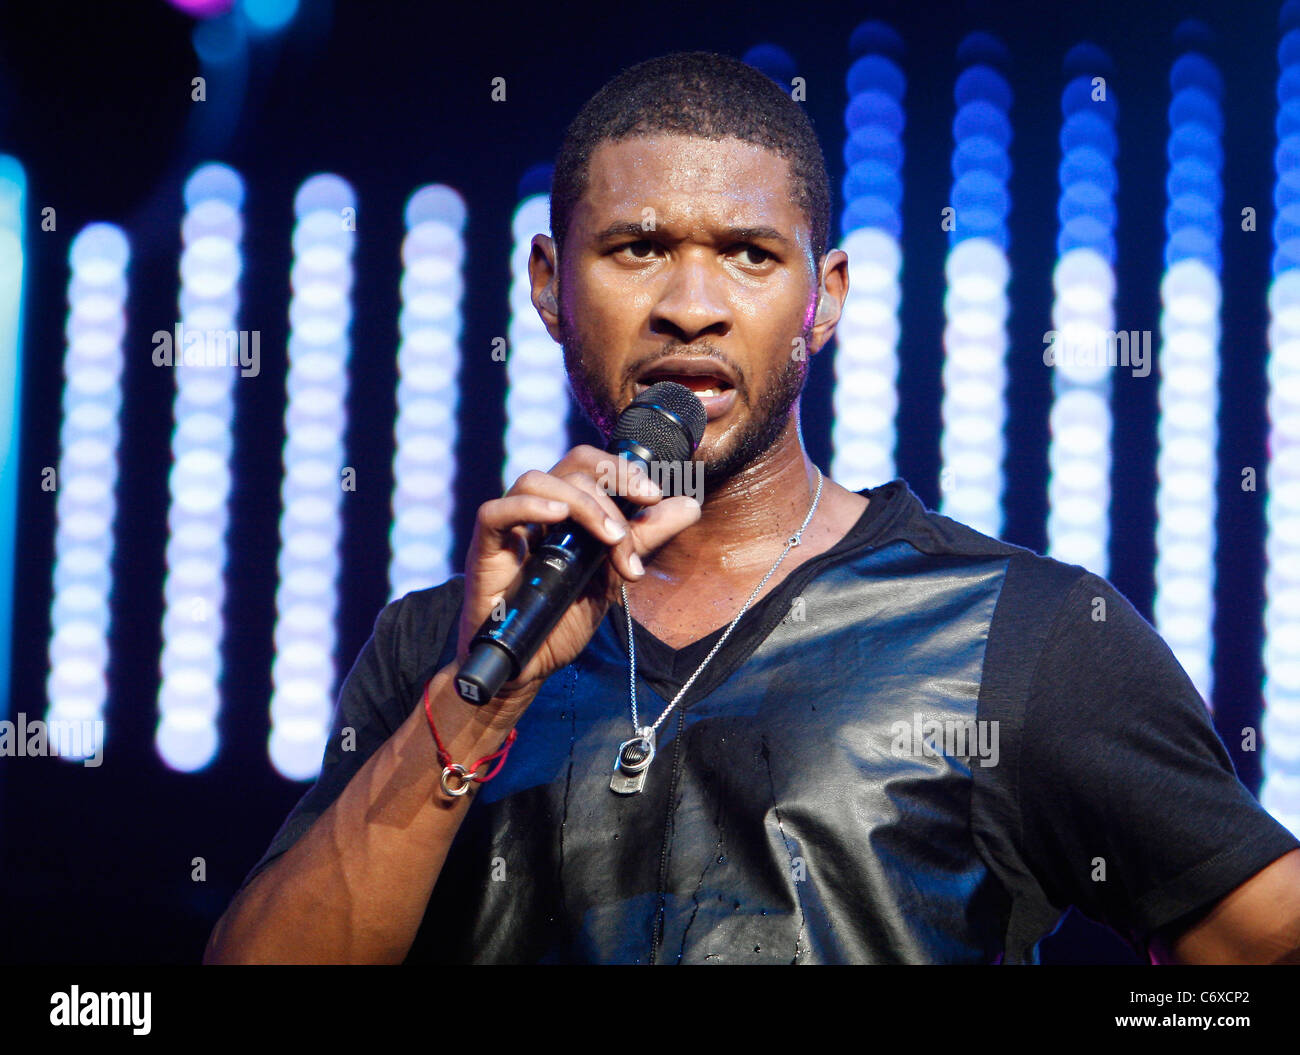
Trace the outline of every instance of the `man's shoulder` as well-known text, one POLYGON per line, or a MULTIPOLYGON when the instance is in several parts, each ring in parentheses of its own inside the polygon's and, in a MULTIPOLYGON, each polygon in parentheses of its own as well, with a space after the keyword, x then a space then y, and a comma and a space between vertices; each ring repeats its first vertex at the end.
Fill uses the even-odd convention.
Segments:
POLYGON ((1032 691, 1034 673, 1051 678, 1070 666, 1073 678, 1091 681, 1095 666, 1110 658, 1116 666, 1150 672, 1159 669, 1181 692, 1186 678, 1155 629, 1114 583, 1081 565, 1067 562, 991 536, 949 516, 926 507, 900 479, 877 489, 892 507, 886 538, 903 540, 918 551, 959 567, 974 562, 993 561, 1003 568, 988 630, 984 688, 986 697, 1024 701, 1032 691))
POLYGON ((374 631, 376 638, 405 639, 414 632, 424 638, 430 631, 442 628, 457 617, 464 599, 464 575, 457 574, 438 585, 410 591, 388 602, 381 610, 375 620, 374 631))
POLYGON ((454 613, 458 612, 464 597, 464 574, 456 574, 440 584, 411 591, 388 602, 380 614, 380 619, 386 618, 396 624, 406 624, 442 614, 449 610, 454 613))
POLYGON ((965 523, 925 506, 901 478, 869 492, 873 498, 878 494, 892 505, 898 504, 889 526, 891 535, 905 541, 919 551, 937 557, 1004 560, 1007 565, 1006 587, 1010 597, 1019 600, 1021 596, 1042 603, 1054 597, 1061 601, 1072 588, 1079 588, 1088 577, 1106 583, 1082 566, 1068 563, 984 533, 965 523))
POLYGON ((398 672, 402 677, 413 680, 424 676, 430 666, 436 667, 449 647, 454 647, 456 627, 464 595, 464 576, 458 574, 438 585, 411 591, 387 603, 376 616, 370 642, 358 658, 353 672, 364 680, 364 673, 377 666, 398 672))

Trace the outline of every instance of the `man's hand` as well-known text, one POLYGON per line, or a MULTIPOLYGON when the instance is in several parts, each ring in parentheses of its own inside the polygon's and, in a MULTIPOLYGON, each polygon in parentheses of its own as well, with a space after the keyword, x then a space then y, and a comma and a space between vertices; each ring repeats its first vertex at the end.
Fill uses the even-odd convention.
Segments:
POLYGON ((500 727, 512 726, 546 678, 572 661, 585 647, 603 619, 621 581, 635 582, 645 575, 642 558, 700 519, 701 508, 691 497, 664 498, 654 482, 630 462, 619 476, 616 456, 584 444, 571 450, 549 473, 533 470, 522 475, 502 498, 484 503, 479 509, 465 567, 465 598, 459 623, 458 660, 465 661, 470 641, 498 602, 508 594, 529 554, 529 545, 542 535, 543 529, 571 518, 610 547, 610 558, 593 577, 584 594, 575 601, 523 671, 484 710, 495 708, 500 727), (629 522, 597 481, 613 478, 628 480, 628 496, 644 509, 629 522))
POLYGON ((1211 964, 1300 964, 1300 848, 1282 856, 1231 892, 1194 923, 1175 934, 1162 934, 1151 942, 1152 960, 1158 963, 1211 964))

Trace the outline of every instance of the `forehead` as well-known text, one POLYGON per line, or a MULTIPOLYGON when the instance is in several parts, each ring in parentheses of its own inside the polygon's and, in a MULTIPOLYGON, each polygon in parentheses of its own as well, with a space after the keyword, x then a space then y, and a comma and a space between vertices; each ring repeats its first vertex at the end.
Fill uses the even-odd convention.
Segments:
POLYGON ((706 225, 748 226, 765 224, 781 228, 805 242, 807 221, 795 200, 789 161, 765 147, 733 138, 714 140, 679 135, 656 135, 601 142, 589 160, 585 193, 575 207, 574 222, 596 229, 615 219, 641 220, 644 208, 654 208, 661 223, 688 227, 706 225))

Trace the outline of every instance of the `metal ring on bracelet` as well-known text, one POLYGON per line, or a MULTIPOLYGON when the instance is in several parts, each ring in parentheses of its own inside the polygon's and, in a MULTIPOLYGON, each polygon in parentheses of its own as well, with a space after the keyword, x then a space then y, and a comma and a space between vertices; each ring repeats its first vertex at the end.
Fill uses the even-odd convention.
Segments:
POLYGON ((453 763, 443 768, 440 781, 442 790, 447 794, 456 798, 467 794, 470 789, 470 783, 471 773, 462 764, 453 763), (454 789, 448 785, 448 778, 453 775, 459 777, 461 781, 460 787, 454 789))

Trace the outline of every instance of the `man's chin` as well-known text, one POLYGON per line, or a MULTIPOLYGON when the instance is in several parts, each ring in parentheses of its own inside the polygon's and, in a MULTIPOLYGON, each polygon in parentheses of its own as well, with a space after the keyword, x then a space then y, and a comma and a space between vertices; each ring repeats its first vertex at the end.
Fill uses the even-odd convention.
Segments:
POLYGON ((741 441, 744 437, 733 437, 733 442, 721 447, 707 448, 697 454, 702 466, 703 491, 706 496, 715 493, 733 480, 751 466, 763 452, 747 448, 741 441))

